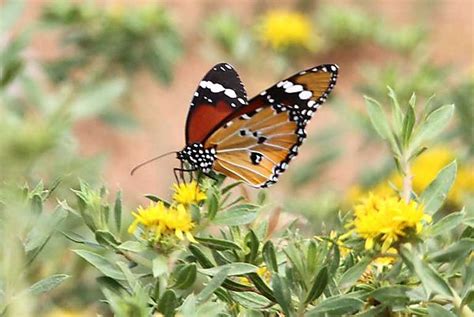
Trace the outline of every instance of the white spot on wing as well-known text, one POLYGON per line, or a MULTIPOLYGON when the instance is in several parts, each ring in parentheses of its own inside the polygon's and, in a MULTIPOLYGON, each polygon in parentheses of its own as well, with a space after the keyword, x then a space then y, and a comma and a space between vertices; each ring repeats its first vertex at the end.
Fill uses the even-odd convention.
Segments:
POLYGON ((309 99, 313 96, 312 95, 311 91, 303 90, 305 91, 300 92, 299 94, 299 98, 303 100, 309 99))

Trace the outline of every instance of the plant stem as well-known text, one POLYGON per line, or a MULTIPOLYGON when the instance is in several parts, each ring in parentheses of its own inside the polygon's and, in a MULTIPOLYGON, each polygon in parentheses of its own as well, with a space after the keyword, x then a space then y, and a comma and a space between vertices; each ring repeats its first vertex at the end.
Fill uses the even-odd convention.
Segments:
POLYGON ((412 187, 412 180, 413 176, 412 176, 408 157, 409 157, 406 153, 403 157, 401 164, 402 171, 403 175, 403 179, 402 198, 406 203, 409 203, 411 197, 412 187))

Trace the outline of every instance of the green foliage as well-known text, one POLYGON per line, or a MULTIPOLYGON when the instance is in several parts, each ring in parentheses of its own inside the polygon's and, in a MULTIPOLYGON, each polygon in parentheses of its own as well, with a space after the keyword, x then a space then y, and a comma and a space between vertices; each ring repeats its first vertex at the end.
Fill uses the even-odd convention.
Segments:
POLYGON ((180 38, 175 26, 167 10, 161 6, 153 5, 148 5, 137 7, 126 7, 118 4, 105 10, 89 3, 78 3, 59 1, 53 1, 44 8, 43 15, 43 20, 46 24, 61 30, 63 34, 62 43, 73 48, 72 53, 48 64, 48 72, 53 80, 60 81, 67 79, 73 70, 87 68, 96 73, 95 76, 102 77, 112 77, 122 73, 130 75, 141 69, 150 70, 157 79, 164 83, 169 83, 172 79, 172 67, 180 55, 182 50, 180 38))

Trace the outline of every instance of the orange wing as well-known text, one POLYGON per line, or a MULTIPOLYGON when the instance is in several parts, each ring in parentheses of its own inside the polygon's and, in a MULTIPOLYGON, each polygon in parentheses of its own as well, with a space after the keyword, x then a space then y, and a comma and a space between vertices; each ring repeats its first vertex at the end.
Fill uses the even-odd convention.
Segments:
POLYGON ((266 187, 276 182, 280 174, 285 171, 290 161, 297 155, 298 149, 306 137, 305 129, 306 125, 321 104, 326 101, 327 96, 335 85, 338 69, 336 65, 326 64, 301 72, 278 83, 251 100, 248 105, 242 107, 228 117, 224 124, 214 131, 206 140, 204 144, 204 148, 215 148, 216 156, 213 167, 215 171, 236 179, 241 180, 252 186, 260 188, 266 187))

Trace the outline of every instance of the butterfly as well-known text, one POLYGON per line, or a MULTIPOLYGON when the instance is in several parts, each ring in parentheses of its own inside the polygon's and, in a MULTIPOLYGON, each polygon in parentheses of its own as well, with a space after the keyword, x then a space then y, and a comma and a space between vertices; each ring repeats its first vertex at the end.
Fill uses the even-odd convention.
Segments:
POLYGON ((277 182, 279 177, 287 168, 291 160, 298 154, 298 150, 306 137, 305 127, 319 107, 324 103, 336 84, 339 67, 334 64, 326 64, 310 68, 281 81, 249 100, 244 87, 235 69, 227 63, 221 63, 216 65, 204 76, 194 94, 186 121, 186 146, 176 154, 182 164, 187 163, 192 171, 200 171, 207 175, 213 171, 243 182, 257 188, 265 188, 277 182))

